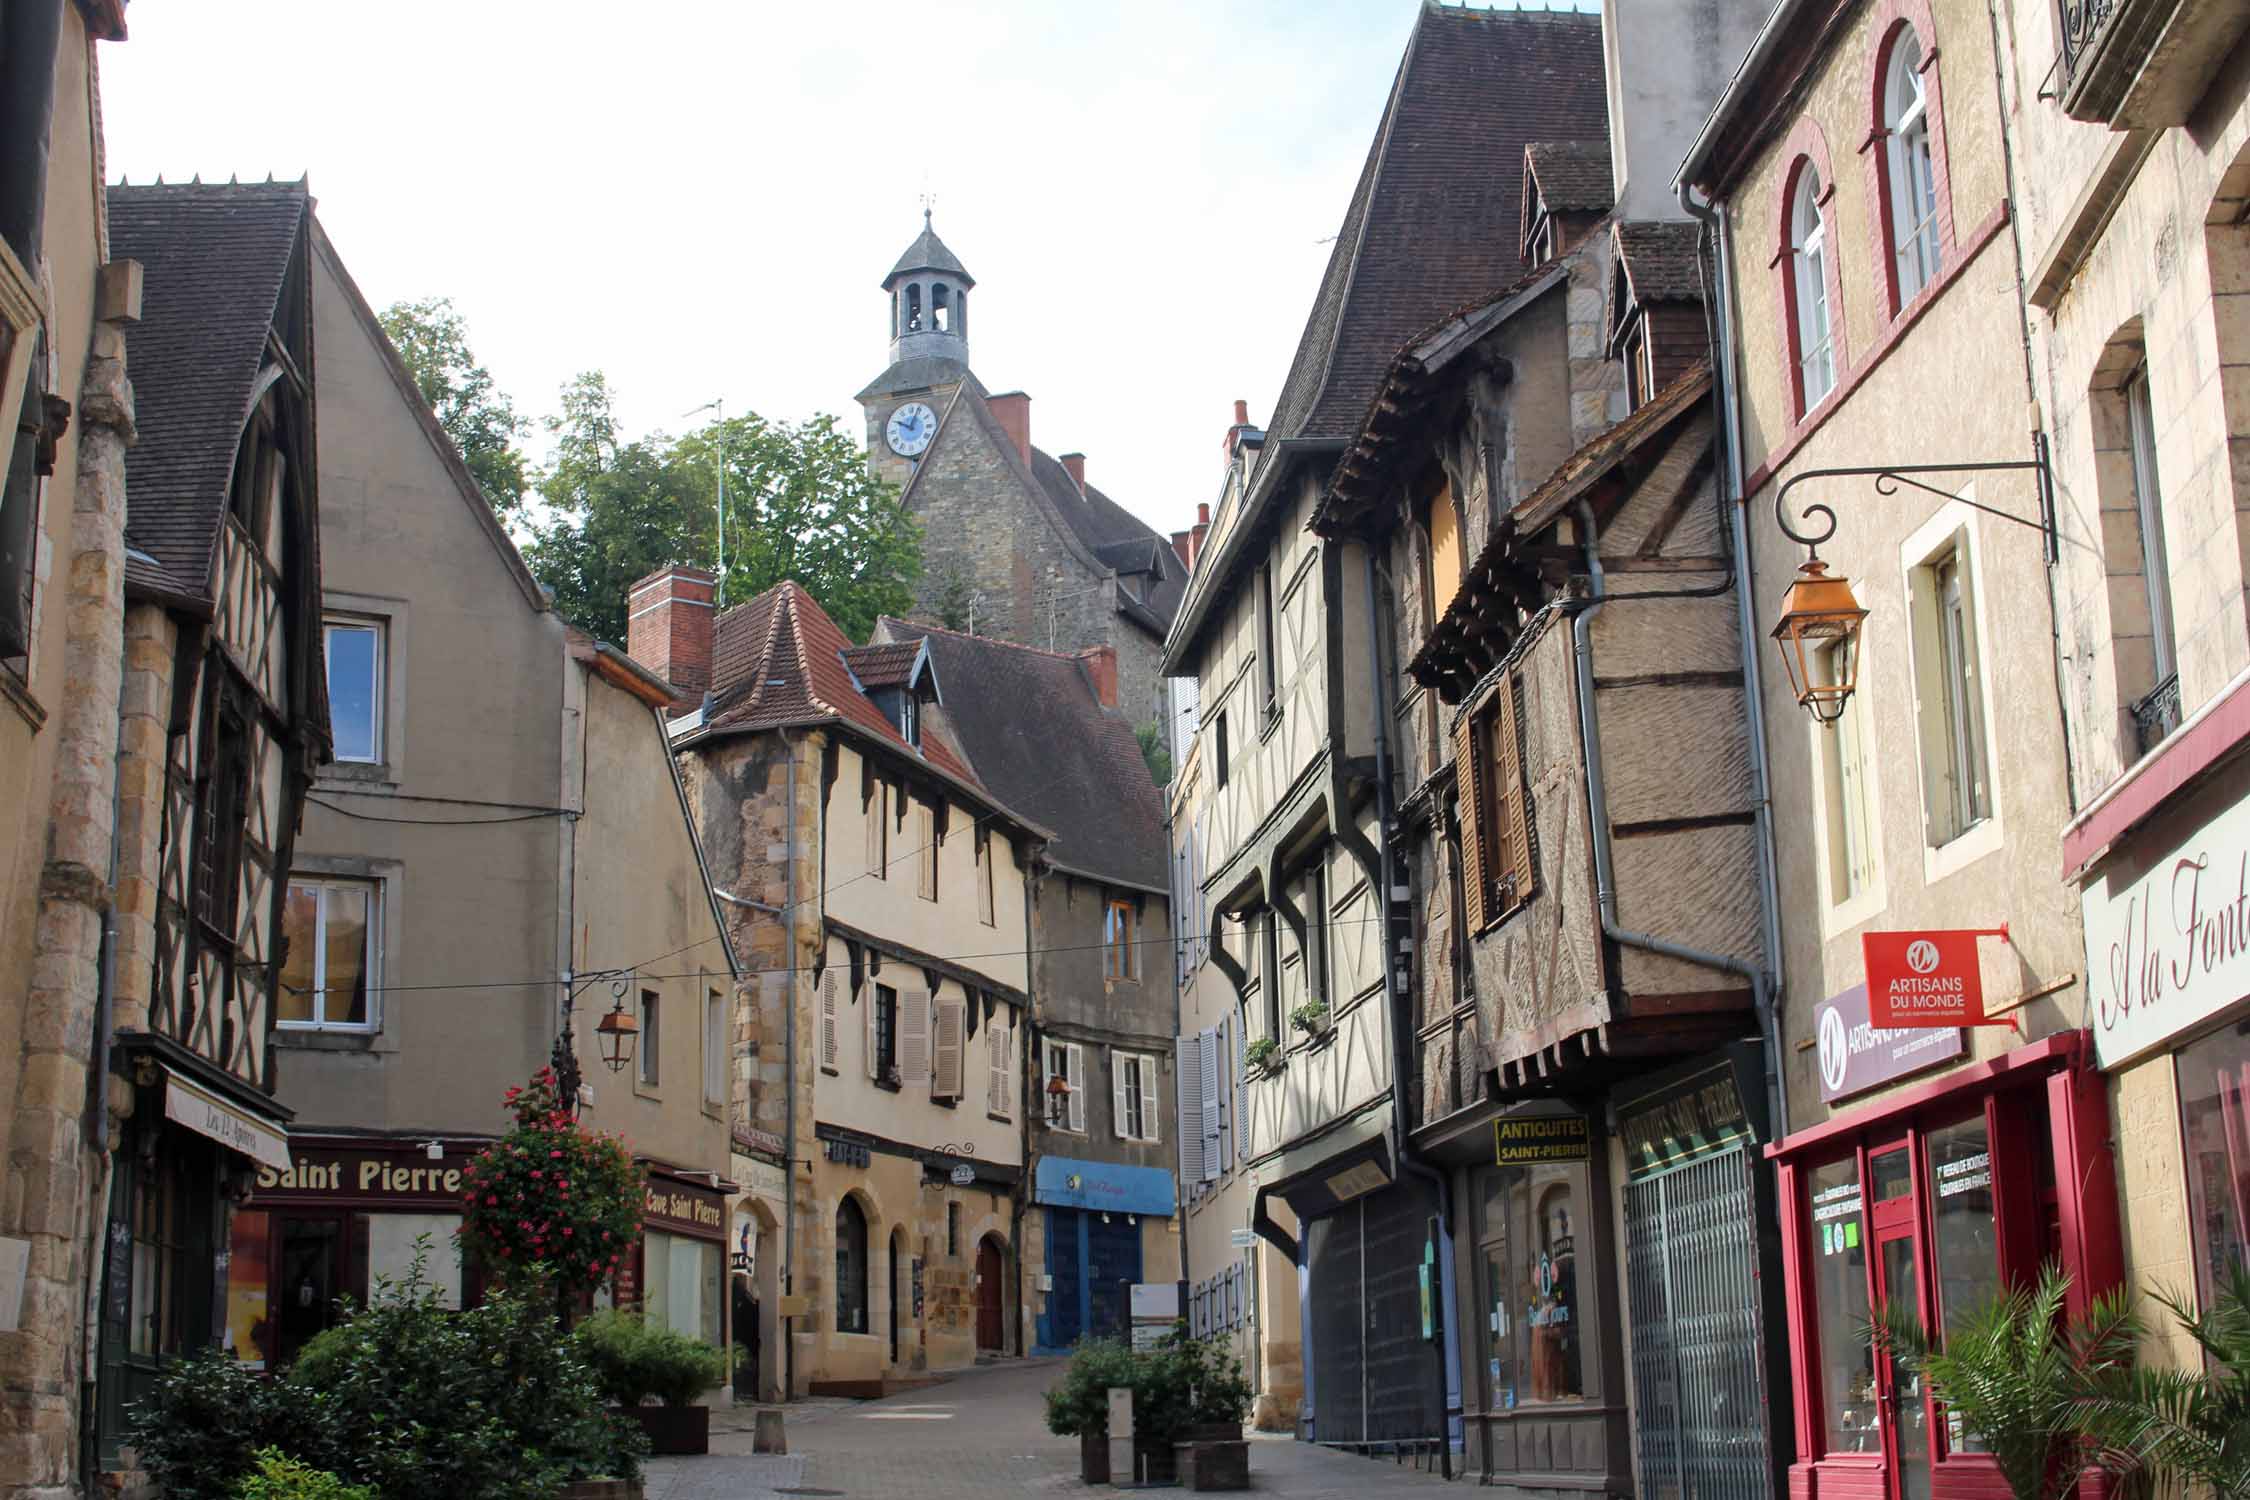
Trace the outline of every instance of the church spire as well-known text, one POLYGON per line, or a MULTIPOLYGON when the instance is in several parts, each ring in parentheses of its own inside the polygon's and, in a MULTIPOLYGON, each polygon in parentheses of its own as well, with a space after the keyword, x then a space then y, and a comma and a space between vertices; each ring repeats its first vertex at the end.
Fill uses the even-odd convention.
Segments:
POLYGON ((915 358, 936 358, 967 365, 966 299, 975 279, 933 230, 931 206, 925 202, 923 230, 893 266, 881 285, 889 296, 889 330, 892 364, 915 358))

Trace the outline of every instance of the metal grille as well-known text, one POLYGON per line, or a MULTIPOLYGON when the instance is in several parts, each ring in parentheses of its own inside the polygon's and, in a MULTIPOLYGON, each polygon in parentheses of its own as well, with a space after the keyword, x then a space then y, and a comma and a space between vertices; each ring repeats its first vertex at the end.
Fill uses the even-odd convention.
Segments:
POLYGON ((1421 1445, 1435 1442, 1444 1431, 1435 1350, 1421 1335, 1420 1271, 1432 1205, 1419 1189, 1396 1184, 1310 1222, 1307 1238, 1311 1305, 1311 1367, 1315 1441, 1326 1444, 1421 1445))
POLYGON ((1629 1185, 1626 1190, 1627 1285, 1639 1434, 1639 1500, 1769 1500, 1773 1485, 1770 1439, 1759 1354, 1763 1346, 1759 1311, 1757 1213, 1750 1151, 1736 1148, 1629 1185))

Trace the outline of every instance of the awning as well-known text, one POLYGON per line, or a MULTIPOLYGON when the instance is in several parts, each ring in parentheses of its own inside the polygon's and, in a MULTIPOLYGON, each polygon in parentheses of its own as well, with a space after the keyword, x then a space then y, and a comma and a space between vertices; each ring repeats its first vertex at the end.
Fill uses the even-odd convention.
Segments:
POLYGON ((111 1038, 111 1070, 144 1089, 164 1089, 166 1118, 282 1174, 292 1167, 286 1129, 293 1113, 254 1084, 235 1075, 166 1035, 136 1028, 119 1028, 111 1038))
POLYGON ((167 1118, 277 1171, 287 1172, 292 1164, 285 1132, 177 1073, 168 1072, 165 1079, 165 1106, 167 1118))
POLYGON ((1259 1169, 1258 1198, 1273 1194, 1283 1197, 1302 1221, 1331 1211, 1345 1203, 1389 1185, 1395 1176, 1388 1131, 1389 1103, 1388 1099, 1326 1135, 1284 1152, 1259 1169))

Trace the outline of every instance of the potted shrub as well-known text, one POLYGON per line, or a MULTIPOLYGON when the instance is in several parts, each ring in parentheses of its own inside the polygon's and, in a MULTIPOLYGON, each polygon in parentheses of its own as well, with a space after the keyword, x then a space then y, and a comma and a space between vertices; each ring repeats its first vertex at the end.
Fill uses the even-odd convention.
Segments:
POLYGON ((1197 1489, 1240 1488, 1247 1486, 1247 1450, 1242 1429, 1253 1396, 1237 1359, 1215 1339, 1195 1339, 1178 1323, 1161 1348, 1144 1360, 1136 1404, 1136 1442, 1145 1478, 1167 1481, 1178 1479, 1197 1489))
POLYGON ((1299 1031, 1311 1036, 1317 1036, 1327 1028, 1328 1008, 1324 999, 1314 999, 1293 1009, 1290 1014, 1292 1025, 1299 1031))
POLYGON ((624 1417, 640 1426, 648 1438, 651 1452, 664 1455, 708 1453, 710 1409, 700 1399, 727 1378, 725 1357, 719 1349, 688 1335, 648 1325, 636 1311, 609 1310, 587 1319, 574 1336, 605 1395, 624 1417))
POLYGON ((1286 1063, 1278 1039, 1271 1037, 1261 1037, 1247 1044, 1244 1053, 1245 1064, 1255 1076, 1270 1077, 1278 1075, 1286 1063))
MULTIPOLYGON (((1080 1438, 1082 1479, 1089 1484, 1110 1483, 1108 1412, 1108 1391, 1113 1388, 1137 1388, 1138 1358, 1124 1341, 1113 1338, 1084 1339, 1077 1345, 1061 1379, 1044 1395, 1047 1426, 1055 1435, 1080 1438)), ((1136 1426, 1139 1419, 1136 1401, 1136 1426)))

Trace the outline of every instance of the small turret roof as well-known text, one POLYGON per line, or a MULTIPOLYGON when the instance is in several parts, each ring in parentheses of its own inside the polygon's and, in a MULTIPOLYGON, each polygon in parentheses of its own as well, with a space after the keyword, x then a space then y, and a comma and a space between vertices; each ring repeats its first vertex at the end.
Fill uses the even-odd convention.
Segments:
POLYGON ((894 265, 883 281, 884 290, 889 290, 893 282, 903 275, 913 272, 931 270, 942 272, 957 278, 966 286, 975 286, 974 279, 958 259, 935 234, 930 224, 930 209, 924 208, 924 229, 894 265))

